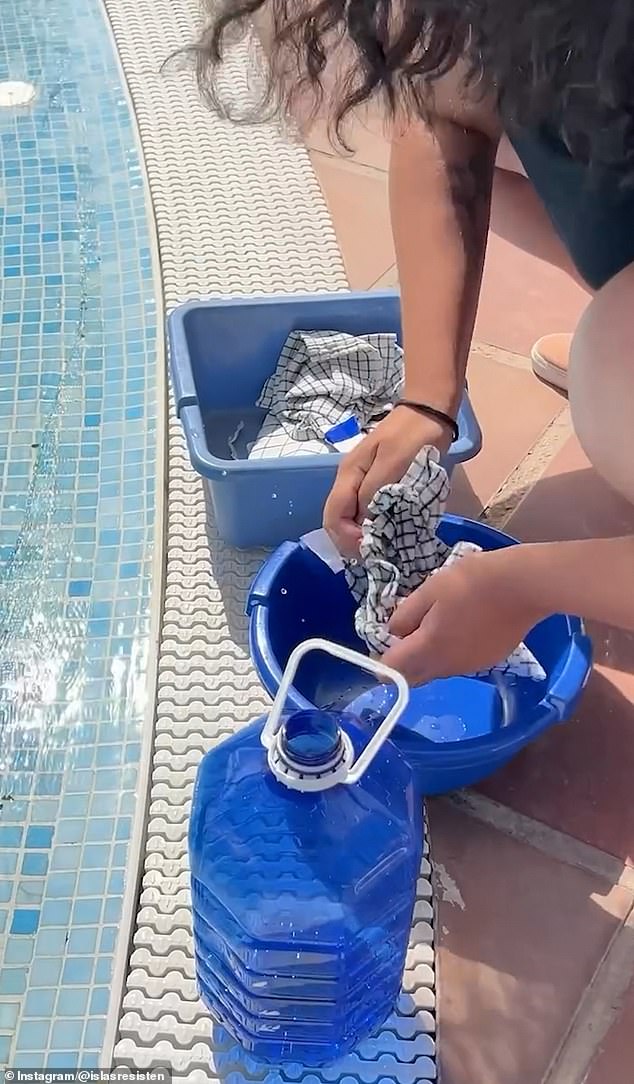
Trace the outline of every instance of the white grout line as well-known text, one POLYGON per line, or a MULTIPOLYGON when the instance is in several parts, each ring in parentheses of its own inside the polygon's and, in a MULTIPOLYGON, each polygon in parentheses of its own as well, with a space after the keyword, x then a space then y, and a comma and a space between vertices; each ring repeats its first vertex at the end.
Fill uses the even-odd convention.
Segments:
POLYGON ((475 792, 463 791, 439 800, 440 804, 446 803, 520 842, 526 843, 549 857, 597 876, 634 894, 634 869, 624 864, 615 857, 573 837, 475 792))

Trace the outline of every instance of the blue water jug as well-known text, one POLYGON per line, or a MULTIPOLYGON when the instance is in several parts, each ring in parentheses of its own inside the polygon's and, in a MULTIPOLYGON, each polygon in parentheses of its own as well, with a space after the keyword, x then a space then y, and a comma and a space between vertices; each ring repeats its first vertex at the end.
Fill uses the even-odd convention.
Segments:
POLYGON ((271 712, 208 752, 201 762, 194 791, 189 836, 196 976, 202 1000, 215 1018, 256 1058, 277 1064, 291 1061, 317 1067, 337 1060, 378 1029, 394 1009, 400 990, 414 903, 423 839, 422 804, 406 762, 387 737, 407 702, 409 692, 403 678, 384 665, 326 641, 310 639, 292 652, 271 712), (354 715, 315 709, 282 715, 287 693, 302 658, 312 650, 326 651, 396 684, 398 693, 392 709, 370 741, 354 715))

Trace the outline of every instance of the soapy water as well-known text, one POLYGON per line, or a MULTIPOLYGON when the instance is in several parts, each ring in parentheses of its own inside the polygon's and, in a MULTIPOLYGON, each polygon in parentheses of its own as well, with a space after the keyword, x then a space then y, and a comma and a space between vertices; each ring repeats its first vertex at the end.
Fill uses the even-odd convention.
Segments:
MULTIPOLYGON (((512 725, 521 718, 526 708, 536 703, 543 694, 545 683, 494 671, 486 677, 465 679, 481 686, 494 688, 496 695, 489 700, 485 710, 481 699, 475 698, 474 710, 480 712, 475 720, 451 711, 451 700, 435 696, 423 697, 423 691, 413 691, 409 709, 408 728, 425 740, 438 744, 457 742, 483 736, 512 725), (416 716, 416 701, 420 698, 421 714, 416 716), (439 710, 431 710, 437 703, 439 710)), ((326 674, 316 686, 310 698, 318 707, 338 711, 350 708, 358 713, 361 723, 371 731, 375 730, 383 720, 393 701, 391 686, 378 686, 372 675, 348 668, 344 671, 326 674)))

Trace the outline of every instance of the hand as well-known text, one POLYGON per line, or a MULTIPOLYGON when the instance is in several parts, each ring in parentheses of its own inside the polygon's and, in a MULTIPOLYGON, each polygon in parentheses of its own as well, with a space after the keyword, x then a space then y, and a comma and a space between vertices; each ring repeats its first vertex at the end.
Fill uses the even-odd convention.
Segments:
POLYGON ((399 605, 390 624, 390 630, 401 641, 386 652, 383 661, 402 673, 413 686, 436 678, 475 673, 499 664, 516 648, 532 627, 547 615, 537 601, 531 565, 524 557, 532 547, 514 546, 503 550, 466 556, 449 567, 436 573, 399 605))
POLYGON ((361 538, 360 524, 367 514, 368 506, 377 491, 384 485, 400 481, 422 448, 427 445, 435 446, 442 452, 448 450, 452 436, 443 425, 403 406, 392 411, 342 462, 324 510, 324 525, 342 555, 348 557, 357 557, 361 538))

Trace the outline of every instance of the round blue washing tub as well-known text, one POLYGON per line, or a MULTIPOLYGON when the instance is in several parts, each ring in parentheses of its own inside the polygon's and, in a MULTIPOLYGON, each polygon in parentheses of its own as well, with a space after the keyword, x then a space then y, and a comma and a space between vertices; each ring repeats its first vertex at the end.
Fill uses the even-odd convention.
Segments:
MULTIPOLYGON (((435 681, 412 691, 410 702, 392 737, 415 769, 423 794, 443 793, 473 784, 493 773, 550 726, 569 718, 587 681, 591 666, 591 645, 578 618, 555 614, 534 628, 525 641, 548 674, 545 681, 499 676, 482 679, 460 677, 435 681)), ((367 652, 354 630, 355 605, 342 573, 336 574, 301 542, 282 544, 266 561, 252 584, 247 607, 250 623, 250 652, 261 681, 271 696, 276 694, 290 651, 308 637, 322 637, 367 652)), ((382 719, 394 695, 393 686, 377 685, 368 674, 349 664, 314 652, 301 663, 289 700, 289 708, 345 706, 355 713, 372 729, 382 719)), ((444 517, 438 534, 450 545, 464 539, 490 550, 516 544, 516 540, 481 523, 450 515, 444 517)))

